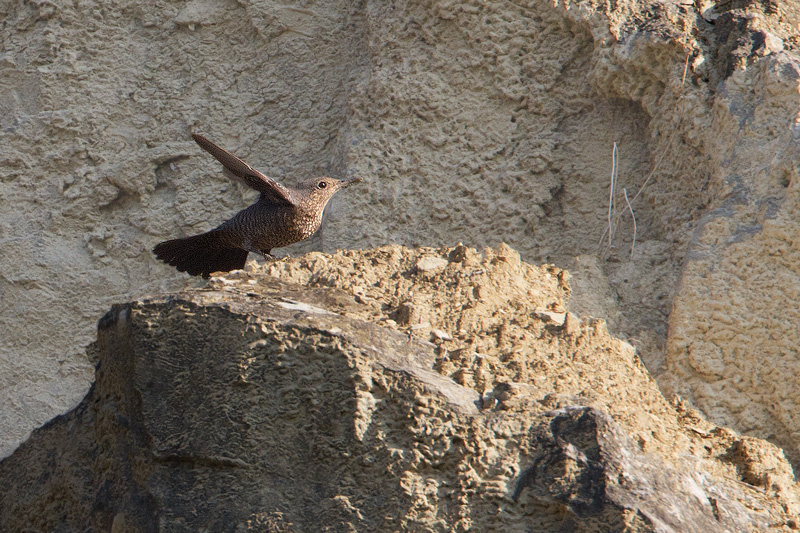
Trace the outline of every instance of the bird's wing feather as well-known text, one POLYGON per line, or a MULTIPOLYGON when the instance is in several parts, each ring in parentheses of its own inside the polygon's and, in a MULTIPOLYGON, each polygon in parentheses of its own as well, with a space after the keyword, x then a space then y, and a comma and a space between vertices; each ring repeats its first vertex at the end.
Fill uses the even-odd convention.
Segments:
POLYGON ((227 169, 226 176, 242 183, 260 192, 262 197, 280 205, 295 205, 290 191, 281 184, 259 172, 237 157, 200 135, 192 134, 193 138, 199 146, 212 155, 227 169))

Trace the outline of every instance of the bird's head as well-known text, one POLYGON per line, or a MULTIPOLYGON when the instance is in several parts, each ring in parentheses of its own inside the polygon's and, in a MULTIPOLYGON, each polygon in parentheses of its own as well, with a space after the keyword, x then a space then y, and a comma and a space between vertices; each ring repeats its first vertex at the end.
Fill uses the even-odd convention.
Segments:
POLYGON ((361 177, 340 180, 329 177, 320 177, 304 181, 298 188, 302 190, 305 194, 304 204, 324 207, 328 201, 336 192, 353 184, 361 181, 361 177))

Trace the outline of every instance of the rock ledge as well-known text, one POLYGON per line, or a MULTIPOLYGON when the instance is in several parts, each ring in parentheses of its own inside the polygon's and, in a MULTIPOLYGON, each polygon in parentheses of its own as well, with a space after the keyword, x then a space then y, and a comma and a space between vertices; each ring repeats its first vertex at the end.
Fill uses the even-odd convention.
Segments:
POLYGON ((352 531, 420 530, 539 531, 757 531, 796 528, 798 488, 781 451, 768 443, 713 426, 682 405, 667 403, 629 345, 609 336, 602 321, 566 314, 569 274, 554 267, 525 265, 514 250, 504 245, 481 253, 465 247, 410 250, 395 246, 329 255, 314 253, 213 278, 207 287, 117 306, 99 321, 98 340, 90 350, 98 359, 95 385, 77 408, 42 427, 10 457, 0 463, 0 529, 148 531, 352 531))

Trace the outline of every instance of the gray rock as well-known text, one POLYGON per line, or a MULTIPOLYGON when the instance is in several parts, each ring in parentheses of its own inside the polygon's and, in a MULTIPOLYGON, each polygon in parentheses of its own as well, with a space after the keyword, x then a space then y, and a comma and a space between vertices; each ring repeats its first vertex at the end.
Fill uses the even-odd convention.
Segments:
MULTIPOLYGON (((208 288, 113 307, 98 323, 96 381, 78 407, 42 427, 0 466, 0 530, 87 531, 446 531, 472 528, 481 531, 735 531, 764 528, 785 519, 764 491, 699 470, 688 458, 669 465, 661 456, 646 454, 610 416, 594 408, 569 406, 577 401, 538 397, 534 385, 498 386, 489 405, 475 392, 434 371, 434 345, 347 315, 364 307, 340 290, 305 288, 241 272, 213 282, 208 288), (556 412, 540 409, 555 402, 556 412)), ((601 330, 570 330, 566 327, 545 330, 568 346, 571 335, 601 335, 601 330)))

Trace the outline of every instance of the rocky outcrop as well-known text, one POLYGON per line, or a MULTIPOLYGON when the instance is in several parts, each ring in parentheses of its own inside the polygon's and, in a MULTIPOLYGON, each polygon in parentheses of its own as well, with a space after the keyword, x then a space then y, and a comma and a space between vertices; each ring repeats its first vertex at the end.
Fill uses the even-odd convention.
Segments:
MULTIPOLYGON (((512 244, 528 262, 552 262, 572 272, 572 312, 606 319, 611 331, 633 343, 665 392, 683 398, 718 423, 776 442, 800 465, 796 288, 798 197, 798 7, 784 0, 678 3, 661 0, 486 2, 482 0, 296 3, 275 1, 158 3, 142 1, 5 2, 0 9, 0 279, 0 454, 9 453, 30 430, 80 402, 93 377, 83 352, 98 318, 112 303, 185 287, 187 279, 155 261, 149 251, 160 240, 205 231, 251 201, 248 193, 219 176, 217 166, 189 140, 191 131, 207 134, 269 174, 290 184, 312 174, 363 175, 359 192, 333 201, 321 235, 290 253, 402 243, 411 246, 512 244)), ((417 303, 412 301, 391 320, 417 321, 417 303)), ((462 382, 482 381, 465 371, 462 382)))
POLYGON ((78 407, 41 428, 0 465, 0 530, 178 531, 182 530, 249 531, 455 531, 763 531, 795 528, 798 520, 798 487, 779 448, 708 423, 683 404, 670 404, 663 398, 631 346, 608 335, 603 321, 579 318, 562 310, 569 291, 566 272, 553 266, 531 267, 505 245, 479 253, 467 247, 411 250, 395 247, 330 255, 315 253, 213 278, 207 287, 116 306, 98 323, 96 383, 78 407))

